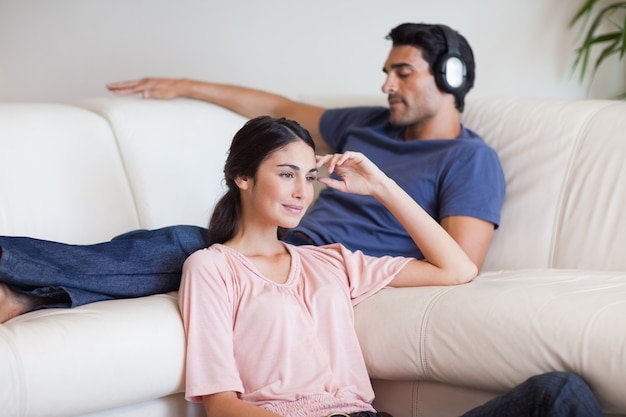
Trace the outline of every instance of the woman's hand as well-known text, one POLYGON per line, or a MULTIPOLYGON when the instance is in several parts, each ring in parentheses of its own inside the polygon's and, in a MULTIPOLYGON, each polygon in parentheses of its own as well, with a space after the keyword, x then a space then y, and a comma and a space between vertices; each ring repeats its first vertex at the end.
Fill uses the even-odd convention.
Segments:
POLYGON ((329 174, 336 173, 340 179, 325 177, 318 179, 324 184, 341 191, 372 196, 382 203, 396 218, 403 226, 424 255, 425 261, 417 260, 408 263, 396 276, 390 285, 398 287, 432 285, 449 285, 465 283, 473 279, 477 273, 477 268, 461 248, 437 222, 393 180, 388 177, 372 162, 362 154, 357 152, 347 152, 343 154, 326 155, 317 158, 318 167, 327 166, 329 174))
POLYGON ((329 174, 335 173, 341 178, 339 180, 329 177, 320 177, 318 181, 332 188, 345 192, 356 194, 376 196, 380 194, 390 180, 379 168, 364 155, 359 152, 348 151, 342 154, 330 154, 322 156, 317 156, 317 167, 326 166, 329 174))

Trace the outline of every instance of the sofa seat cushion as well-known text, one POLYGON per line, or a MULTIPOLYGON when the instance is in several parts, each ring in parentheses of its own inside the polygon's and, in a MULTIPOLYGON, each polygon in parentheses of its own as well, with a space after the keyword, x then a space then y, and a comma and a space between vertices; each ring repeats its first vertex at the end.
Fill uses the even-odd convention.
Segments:
POLYGON ((356 325, 370 374, 374 378, 400 380, 428 380, 498 392, 502 392, 535 374, 555 370, 573 371, 583 377, 597 393, 606 412, 626 409, 626 401, 622 388, 626 385, 626 334, 623 323, 626 316, 626 273, 576 270, 533 269, 483 273, 471 283, 453 287, 388 288, 356 306, 356 325))
POLYGON ((184 333, 177 304, 176 292, 140 298, 99 302, 72 309, 53 309, 37 311, 12 319, 0 327, 0 388, 0 401, 3 416, 63 416, 78 415, 184 392, 184 333))

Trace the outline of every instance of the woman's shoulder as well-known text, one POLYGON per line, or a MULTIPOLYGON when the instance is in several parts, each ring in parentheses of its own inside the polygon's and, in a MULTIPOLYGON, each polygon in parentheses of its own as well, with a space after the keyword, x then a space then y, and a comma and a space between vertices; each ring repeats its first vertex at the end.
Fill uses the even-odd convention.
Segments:
POLYGON ((329 261, 332 260, 343 260, 347 256, 349 256, 352 252, 340 243, 334 243, 319 246, 313 245, 299 245, 299 246, 288 244, 291 248, 292 252, 305 259, 316 259, 329 261))
POLYGON ((228 251, 226 246, 219 244, 214 244, 209 247, 200 249, 199 249, 188 256, 184 263, 185 267, 197 266, 208 263, 215 263, 226 259, 232 257, 231 251, 228 251))

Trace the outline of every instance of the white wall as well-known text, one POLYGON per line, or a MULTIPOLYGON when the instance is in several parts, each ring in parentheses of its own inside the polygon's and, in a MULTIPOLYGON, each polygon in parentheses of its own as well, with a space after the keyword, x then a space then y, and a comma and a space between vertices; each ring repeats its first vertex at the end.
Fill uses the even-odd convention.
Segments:
POLYGON ((240 84, 282 93, 293 97, 336 94, 377 95, 383 79, 381 68, 390 46, 385 36, 392 27, 407 21, 449 24, 466 36, 474 48, 477 64, 477 80, 473 94, 552 97, 561 98, 610 97, 626 89, 625 70, 617 62, 599 74, 590 95, 571 73, 576 32, 567 29, 567 23, 582 0, 313 0, 0 0, 0 101, 70 101, 107 94, 104 83, 146 76, 186 77, 240 84))

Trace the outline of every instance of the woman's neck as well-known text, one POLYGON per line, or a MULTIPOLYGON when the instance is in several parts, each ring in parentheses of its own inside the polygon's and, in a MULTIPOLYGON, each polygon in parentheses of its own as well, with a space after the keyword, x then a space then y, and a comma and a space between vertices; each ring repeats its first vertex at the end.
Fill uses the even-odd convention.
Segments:
POLYGON ((291 256, 284 243, 278 240, 276 236, 272 238, 262 238, 255 236, 254 238, 242 236, 231 239, 225 245, 237 251, 246 257, 255 267, 262 276, 277 283, 282 284, 286 282, 289 278, 291 267, 291 256))
POLYGON ((248 257, 273 257, 287 252, 282 242, 278 239, 276 230, 260 232, 246 229, 240 231, 231 239, 223 244, 234 249, 248 257))

